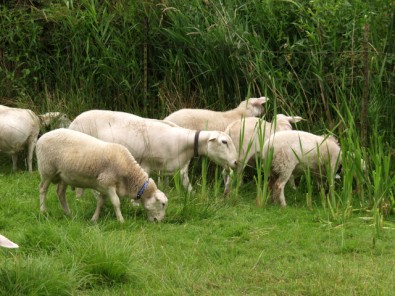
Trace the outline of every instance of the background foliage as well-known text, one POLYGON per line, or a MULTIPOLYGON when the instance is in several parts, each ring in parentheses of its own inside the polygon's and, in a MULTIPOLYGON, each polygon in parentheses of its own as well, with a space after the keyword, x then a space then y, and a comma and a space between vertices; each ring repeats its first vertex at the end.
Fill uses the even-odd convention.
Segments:
POLYGON ((62 109, 74 116, 86 109, 103 108, 128 111, 150 117, 162 117, 181 107, 202 107, 216 109, 232 108, 245 97, 265 95, 272 99, 270 108, 278 108, 282 112, 298 114, 321 126, 335 126, 340 122, 338 113, 344 114, 347 108, 351 109, 357 124, 378 121, 380 130, 390 134, 389 138, 393 143, 394 117, 394 57, 395 47, 394 8, 392 0, 351 1, 235 0, 225 1, 196 0, 128 1, 124 0, 110 1, 82 0, 44 1, 21 0, 17 1, 2 1, 0 8, 0 104, 33 105, 36 110, 62 109), (363 97, 368 101, 367 115, 362 112, 363 97))

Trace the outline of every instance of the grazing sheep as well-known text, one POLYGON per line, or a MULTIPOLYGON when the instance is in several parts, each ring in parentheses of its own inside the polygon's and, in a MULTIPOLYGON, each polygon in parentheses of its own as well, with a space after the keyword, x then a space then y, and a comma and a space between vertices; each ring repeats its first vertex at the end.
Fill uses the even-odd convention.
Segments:
POLYGON ((67 115, 63 113, 59 112, 47 112, 47 113, 39 115, 42 127, 47 131, 59 128, 68 128, 71 122, 67 115))
POLYGON ((227 111, 221 112, 204 109, 181 109, 170 114, 165 119, 185 128, 196 130, 213 130, 224 131, 230 123, 243 117, 254 117, 261 116, 264 111, 263 105, 269 100, 265 97, 261 97, 259 98, 251 98, 241 102, 237 108, 227 111))
POLYGON ((18 248, 19 246, 11 241, 9 239, 2 235, 0 235, 0 245, 1 247, 10 248, 18 248))
POLYGON ((37 115, 32 111, 28 109, 13 108, 1 105, 0 106, 0 152, 4 152, 8 154, 11 154, 13 163, 13 170, 17 171, 17 163, 18 153, 26 148, 27 148, 28 155, 27 159, 29 172, 32 172, 32 162, 34 150, 39 132, 40 126, 40 121, 37 115))
POLYGON ((263 153, 264 159, 269 159, 272 150, 272 155, 271 170, 269 180, 269 187, 272 192, 272 197, 274 201, 278 200, 283 207, 286 206, 284 192, 284 188, 289 179, 293 175, 301 175, 308 168, 312 175, 318 175, 321 179, 329 174, 333 179, 337 171, 341 164, 342 160, 341 149, 336 139, 331 136, 318 136, 307 132, 290 130, 292 131, 280 131, 271 136, 265 143, 263 149, 263 153), (331 170, 328 172, 328 167, 331 170))
POLYGON ((123 146, 118 144, 105 142, 85 134, 75 131, 61 128, 46 133, 38 140, 36 150, 38 169, 41 177, 40 188, 40 209, 42 213, 46 211, 45 201, 48 188, 51 182, 57 184, 57 195, 65 213, 69 215, 70 211, 66 198, 66 189, 68 185, 81 188, 92 188, 100 193, 97 203, 96 210, 91 220, 96 222, 106 197, 109 197, 114 207, 116 217, 121 222, 125 222, 121 213, 119 196, 127 196, 141 201, 148 214, 148 219, 160 221, 164 218, 167 199, 163 192, 157 189, 156 184, 138 164, 128 150, 123 146))
MULTIPOLYGON (((277 114, 273 123, 269 123, 259 118, 251 117, 241 119, 233 122, 227 127, 225 131, 231 138, 239 154, 238 163, 238 177, 242 178, 242 173, 245 167, 255 155, 257 157, 262 158, 262 148, 265 141, 267 139, 275 132, 287 130, 292 130, 291 123, 295 123, 301 121, 303 117, 295 116, 288 116, 281 114, 277 114)), ((225 174, 225 194, 230 193, 231 178, 229 174, 225 174)))
POLYGON ((206 155, 212 160, 226 169, 235 168, 237 164, 237 154, 233 143, 229 136, 223 132, 213 131, 196 131, 178 127, 168 122, 154 119, 147 119, 131 114, 122 112, 99 110, 91 110, 83 113, 76 117, 69 128, 75 130, 88 134, 97 138, 108 142, 112 142, 124 145, 131 153, 142 167, 148 172, 155 171, 164 175, 170 175, 180 170, 183 186, 190 191, 192 190, 189 180, 187 167, 190 161, 195 155, 206 155))

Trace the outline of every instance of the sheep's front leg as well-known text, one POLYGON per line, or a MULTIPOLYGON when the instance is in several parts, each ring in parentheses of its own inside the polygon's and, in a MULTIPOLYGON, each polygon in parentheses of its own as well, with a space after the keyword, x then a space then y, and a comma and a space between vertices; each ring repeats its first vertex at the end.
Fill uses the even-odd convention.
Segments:
MULTIPOLYGON (((224 195, 229 195, 230 191, 231 191, 231 187, 234 176, 234 173, 230 171, 228 171, 224 169, 222 172, 223 177, 224 181, 224 187, 225 187, 224 191, 224 195)), ((237 170, 237 174, 236 178, 239 178, 238 185, 241 185, 242 175, 242 169, 240 172, 240 168, 239 166, 237 170)))
POLYGON ((192 192, 192 187, 190 183, 189 176, 188 177, 189 161, 182 169, 181 167, 180 173, 182 181, 183 186, 189 193, 192 192))
POLYGON ((50 180, 45 180, 41 181, 39 186, 40 198, 40 210, 42 213, 46 212, 46 207, 45 202, 48 188, 51 182, 50 180))
POLYGON ((60 202, 64 212, 66 215, 70 215, 71 211, 70 210, 67 202, 66 195, 67 184, 62 181, 60 181, 57 187, 57 192, 58 198, 60 202))
POLYGON ((230 192, 231 183, 232 179, 230 173, 228 171, 224 170, 222 171, 224 172, 222 172, 225 185, 223 186, 225 187, 224 191, 224 195, 228 195, 230 192))
POLYGON ((101 209, 104 204, 105 200, 105 195, 104 195, 101 193, 100 193, 97 199, 97 206, 94 214, 91 219, 92 222, 96 222, 98 219, 101 209))
POLYGON ((124 219, 121 212, 120 207, 120 200, 116 192, 115 187, 114 189, 113 187, 108 190, 108 194, 113 205, 116 216, 118 221, 120 221, 122 224, 124 221, 124 219))

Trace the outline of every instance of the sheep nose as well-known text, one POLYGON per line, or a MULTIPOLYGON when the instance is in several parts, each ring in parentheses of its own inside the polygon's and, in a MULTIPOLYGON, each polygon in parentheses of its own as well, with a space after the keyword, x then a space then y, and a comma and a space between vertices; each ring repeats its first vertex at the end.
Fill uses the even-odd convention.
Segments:
POLYGON ((238 164, 238 161, 236 160, 234 163, 235 168, 238 164))
POLYGON ((155 216, 154 221, 155 222, 159 222, 159 221, 155 216))

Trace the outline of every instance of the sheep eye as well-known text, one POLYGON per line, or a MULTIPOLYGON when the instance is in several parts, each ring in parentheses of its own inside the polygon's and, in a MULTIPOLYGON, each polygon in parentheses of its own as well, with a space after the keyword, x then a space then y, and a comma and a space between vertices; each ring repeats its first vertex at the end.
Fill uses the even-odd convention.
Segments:
POLYGON ((228 142, 226 140, 222 140, 222 143, 226 145, 228 145, 228 142))

